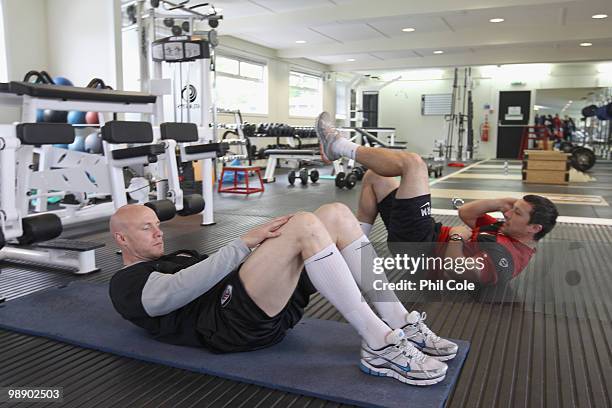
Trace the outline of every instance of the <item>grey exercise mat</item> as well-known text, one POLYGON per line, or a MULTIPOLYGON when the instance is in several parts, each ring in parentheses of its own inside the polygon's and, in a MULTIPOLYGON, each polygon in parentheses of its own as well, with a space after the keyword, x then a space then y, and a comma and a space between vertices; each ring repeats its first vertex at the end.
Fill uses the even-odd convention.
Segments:
POLYGON ((300 394, 322 398, 342 403, 371 407, 443 407, 457 379, 468 352, 469 342, 459 340, 459 354, 451 362, 444 382, 428 387, 420 387, 405 385, 393 379, 370 376, 361 372, 358 367, 360 341, 356 333, 348 324, 316 319, 303 319, 281 343, 269 348, 252 352, 220 355, 210 353, 203 349, 169 345, 153 340, 142 330, 123 320, 114 310, 109 299, 107 285, 82 282, 74 282, 67 286, 45 290, 4 303, 0 305, 0 327, 22 333, 40 336, 123 356, 300 394))

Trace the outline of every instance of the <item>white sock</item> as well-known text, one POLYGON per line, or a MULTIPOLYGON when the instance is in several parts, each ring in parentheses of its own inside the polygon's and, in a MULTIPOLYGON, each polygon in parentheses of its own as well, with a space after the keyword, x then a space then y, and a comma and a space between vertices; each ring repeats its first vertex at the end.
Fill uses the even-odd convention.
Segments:
POLYGON ((363 235, 343 249, 341 253, 349 267, 355 281, 366 295, 384 321, 393 329, 401 328, 406 325, 406 318, 408 312, 398 298, 394 291, 390 290, 379 291, 375 291, 373 284, 374 280, 379 280, 386 284, 388 281, 385 273, 379 274, 374 274, 373 269, 374 259, 377 255, 374 247, 365 235, 363 235))
POLYGON ((337 153, 341 155, 350 159, 355 159, 356 151, 358 146, 356 143, 352 142, 348 139, 343 137, 339 137, 334 143, 332 149, 337 153))
POLYGON ((372 227, 373 229, 373 225, 365 222, 359 222, 361 228, 363 233, 365 236, 369 236, 369 232, 370 234, 372 227))
POLYGON ((345 261, 335 244, 331 244, 316 254, 305 260, 305 267, 309 277, 314 286, 326 299, 330 301, 356 330, 371 348, 378 349, 387 346, 386 336, 391 330, 370 308, 368 304, 363 300, 359 289, 353 278, 345 261))

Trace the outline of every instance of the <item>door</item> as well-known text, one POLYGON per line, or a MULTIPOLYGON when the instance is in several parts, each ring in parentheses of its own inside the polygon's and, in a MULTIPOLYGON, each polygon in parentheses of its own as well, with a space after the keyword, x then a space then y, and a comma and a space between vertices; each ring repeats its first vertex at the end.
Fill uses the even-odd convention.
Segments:
POLYGON ((519 157, 520 150, 521 138, 524 126, 528 125, 530 120, 530 105, 531 91, 501 91, 499 98, 498 136, 497 145, 497 158, 504 158, 515 159, 519 157))
POLYGON ((374 128, 378 127, 378 92, 367 92, 367 91, 363 93, 362 107, 363 105, 363 113, 364 121, 363 126, 367 128, 374 128))

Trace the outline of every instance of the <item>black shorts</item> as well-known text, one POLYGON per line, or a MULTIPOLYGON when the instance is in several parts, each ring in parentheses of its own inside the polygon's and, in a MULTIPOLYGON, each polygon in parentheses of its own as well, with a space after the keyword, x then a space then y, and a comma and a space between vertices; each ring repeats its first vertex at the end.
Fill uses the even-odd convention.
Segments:
POLYGON ((284 337, 287 330, 295 326, 303 316, 304 310, 308 304, 310 296, 316 292, 306 273, 302 273, 295 290, 284 309, 274 317, 269 317, 248 295, 239 276, 239 268, 226 277, 201 297, 198 318, 196 327, 201 343, 213 352, 222 353, 250 351, 267 347, 280 342, 284 337))
POLYGON ((396 199, 397 188, 384 198, 377 206, 380 215, 386 227, 388 234, 388 242, 403 242, 407 243, 426 242, 436 242, 439 235, 442 224, 436 222, 431 215, 431 194, 405 199, 396 199))

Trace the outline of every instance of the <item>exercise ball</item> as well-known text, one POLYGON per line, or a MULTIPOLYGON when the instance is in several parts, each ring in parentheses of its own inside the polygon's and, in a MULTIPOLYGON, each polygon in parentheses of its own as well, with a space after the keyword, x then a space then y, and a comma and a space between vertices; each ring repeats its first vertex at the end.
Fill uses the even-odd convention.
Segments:
POLYGON ((86 120, 86 113, 81 111, 69 111, 67 117, 67 122, 70 124, 82 124, 86 123, 85 118, 86 120))
POLYGON ((69 144, 68 147, 69 150, 76 151, 84 152, 85 150, 85 138, 82 136, 75 136, 73 143, 69 144))
POLYGON ((68 79, 64 77, 58 76, 59 77, 54 77, 53 80, 55 85, 68 86, 74 86, 72 82, 68 79))
POLYGON ((102 153, 103 149, 102 144, 101 132, 93 132, 86 136, 85 141, 85 152, 89 153, 96 154, 102 153))
POLYGON ((99 121, 98 112, 87 112, 85 118, 85 122, 88 124, 99 124, 99 121))
POLYGON ((45 109, 43 115, 43 120, 44 122, 53 123, 65 123, 67 122, 67 118, 68 112, 66 111, 57 111, 49 109, 45 109))

